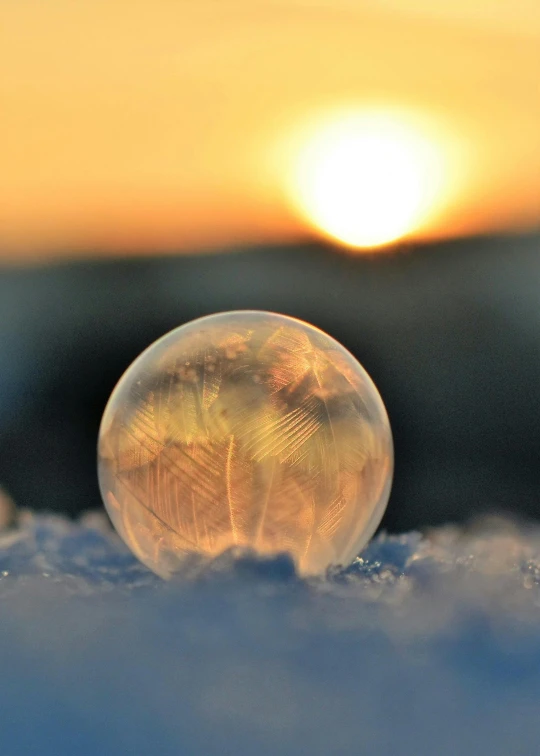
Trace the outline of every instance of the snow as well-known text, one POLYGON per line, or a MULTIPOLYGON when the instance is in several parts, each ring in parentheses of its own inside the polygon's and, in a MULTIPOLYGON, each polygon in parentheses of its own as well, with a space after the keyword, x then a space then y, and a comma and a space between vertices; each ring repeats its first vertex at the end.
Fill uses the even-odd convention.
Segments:
POLYGON ((98 512, 75 521, 25 512, 14 527, 0 531, 0 712, 0 753, 6 756, 168 755, 234 756, 378 754, 457 756, 538 754, 540 741, 540 532, 535 525, 501 520, 482 521, 466 529, 448 526, 427 533, 377 537, 351 566, 313 581, 300 580, 286 554, 263 560, 247 553, 228 553, 209 563, 194 559, 182 576, 166 583, 149 572, 129 554, 98 512))

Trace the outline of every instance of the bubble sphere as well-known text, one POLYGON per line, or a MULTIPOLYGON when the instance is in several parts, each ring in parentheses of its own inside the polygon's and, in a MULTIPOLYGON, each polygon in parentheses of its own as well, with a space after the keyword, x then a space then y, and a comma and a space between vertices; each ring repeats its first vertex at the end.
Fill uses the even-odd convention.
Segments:
POLYGON ((370 537, 380 521, 389 496, 393 466, 393 451, 389 421, 379 393, 363 368, 338 342, 317 328, 287 316, 258 311, 235 311, 207 316, 179 327, 155 342, 135 360, 117 384, 105 410, 99 436, 99 482, 104 503, 116 529, 138 558, 159 575, 167 578, 180 569, 187 555, 194 552, 211 557, 232 546, 251 548, 265 554, 287 551, 292 555, 301 574, 318 574, 331 565, 349 564, 370 537))

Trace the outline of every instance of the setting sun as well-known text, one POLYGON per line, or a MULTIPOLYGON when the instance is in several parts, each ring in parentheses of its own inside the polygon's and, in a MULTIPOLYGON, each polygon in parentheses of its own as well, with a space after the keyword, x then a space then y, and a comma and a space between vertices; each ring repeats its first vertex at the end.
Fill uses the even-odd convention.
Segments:
POLYGON ((345 245, 353 247, 377 247, 394 241, 415 231, 425 223, 445 198, 449 176, 443 149, 414 121, 399 113, 379 111, 366 111, 335 116, 312 130, 299 151, 291 187, 292 200, 302 216, 312 225, 345 245))
POLYGON ((378 247, 396 240, 419 241, 536 229, 540 221, 540 100, 537 96, 540 5, 536 0, 520 0, 516 3, 456 0, 321 1, 227 0, 168 1, 50 0, 46 2, 0 2, 0 261, 15 262, 93 254, 147 254, 153 251, 187 252, 302 242, 314 232, 354 249, 378 247))

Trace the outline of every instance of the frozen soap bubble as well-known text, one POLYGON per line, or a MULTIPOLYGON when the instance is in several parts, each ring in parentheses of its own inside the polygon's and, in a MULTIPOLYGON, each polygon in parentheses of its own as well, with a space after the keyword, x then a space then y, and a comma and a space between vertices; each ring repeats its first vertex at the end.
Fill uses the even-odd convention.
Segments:
POLYGON ((118 383, 105 410, 99 437, 99 477, 102 496, 114 526, 139 559, 158 574, 167 578, 180 568, 185 555, 194 552, 211 557, 232 546, 250 547, 262 553, 291 552, 302 575, 323 572, 328 566, 349 563, 372 535, 382 517, 389 495, 393 465, 392 439, 386 411, 375 386, 360 364, 334 339, 314 327, 290 317, 259 311, 237 311, 208 316, 186 324, 161 338, 139 356, 118 383))

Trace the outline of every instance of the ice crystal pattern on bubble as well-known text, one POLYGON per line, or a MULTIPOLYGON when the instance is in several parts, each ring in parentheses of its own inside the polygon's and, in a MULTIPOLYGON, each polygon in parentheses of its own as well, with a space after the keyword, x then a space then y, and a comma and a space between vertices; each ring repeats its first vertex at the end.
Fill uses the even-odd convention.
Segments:
POLYGON ((358 362, 333 339, 314 327, 284 316, 259 312, 232 312, 206 317, 170 332, 142 354, 120 380, 105 411, 99 439, 99 471, 101 491, 113 524, 137 556, 157 573, 167 577, 179 568, 185 555, 191 552, 212 556, 231 546, 251 547, 263 553, 290 551, 302 573, 318 573, 330 565, 349 562, 375 530, 387 501, 392 471, 392 444, 386 412, 376 389, 358 362))

